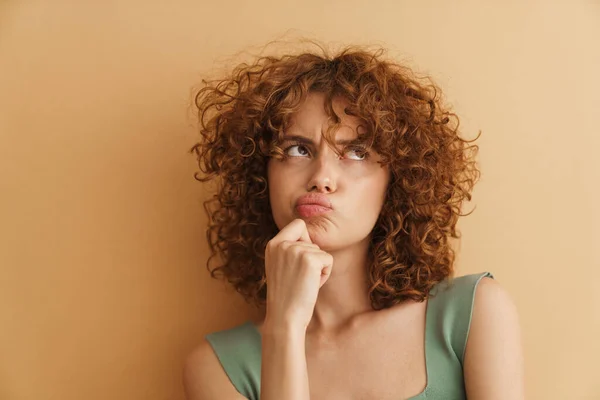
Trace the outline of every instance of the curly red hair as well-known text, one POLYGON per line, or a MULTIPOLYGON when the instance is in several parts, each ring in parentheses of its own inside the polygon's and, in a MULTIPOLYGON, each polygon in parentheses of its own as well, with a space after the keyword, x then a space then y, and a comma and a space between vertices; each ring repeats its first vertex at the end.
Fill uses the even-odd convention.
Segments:
POLYGON ((227 77, 204 82, 194 97, 199 116, 201 140, 189 150, 196 154, 201 175, 197 172, 194 177, 202 183, 215 178, 218 184, 215 195, 203 203, 209 218, 206 236, 211 252, 207 265, 212 277, 225 277, 246 300, 263 306, 267 288, 264 275, 264 256, 266 244, 279 231, 273 219, 269 202, 266 169, 268 158, 281 153, 278 145, 292 115, 311 91, 327 94, 326 110, 335 117, 331 105, 332 96, 343 96, 350 104, 345 112, 359 117, 366 129, 364 135, 391 171, 385 202, 372 232, 370 245, 369 294, 373 309, 383 309, 408 299, 419 301, 426 299, 434 285, 454 275, 455 252, 449 240, 461 237, 456 226, 464 199, 471 200, 471 191, 480 174, 474 159, 479 147, 473 143, 458 136, 458 116, 442 105, 440 89, 427 77, 418 79, 409 67, 383 57, 386 51, 380 48, 374 51, 358 46, 348 46, 333 55, 319 45, 320 51, 305 51, 295 54, 257 57, 252 64, 240 63, 227 77), (217 255, 222 261, 211 266, 217 255))

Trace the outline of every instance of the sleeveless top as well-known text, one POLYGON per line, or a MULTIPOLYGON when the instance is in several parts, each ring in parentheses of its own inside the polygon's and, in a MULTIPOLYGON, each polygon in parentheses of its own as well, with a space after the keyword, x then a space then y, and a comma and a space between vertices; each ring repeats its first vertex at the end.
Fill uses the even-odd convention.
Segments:
MULTIPOLYGON (((426 309, 425 343, 425 354, 427 381, 424 391, 408 400, 466 400, 463 375, 463 361, 471 320, 476 287, 483 277, 495 278, 489 271, 444 280, 432 288, 426 309)), ((212 333, 205 336, 230 380, 239 393, 251 400, 260 400, 261 359, 262 344, 260 331, 252 321, 247 322, 232 328, 212 333)))

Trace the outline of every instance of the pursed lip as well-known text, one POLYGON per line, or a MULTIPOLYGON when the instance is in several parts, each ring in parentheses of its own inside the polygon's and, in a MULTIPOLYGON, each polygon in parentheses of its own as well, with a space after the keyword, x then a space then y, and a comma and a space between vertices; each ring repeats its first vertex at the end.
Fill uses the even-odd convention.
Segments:
POLYGON ((317 205, 331 209, 333 208, 331 202, 326 195, 316 193, 307 194, 302 196, 298 199, 296 203, 296 207, 303 205, 317 205))

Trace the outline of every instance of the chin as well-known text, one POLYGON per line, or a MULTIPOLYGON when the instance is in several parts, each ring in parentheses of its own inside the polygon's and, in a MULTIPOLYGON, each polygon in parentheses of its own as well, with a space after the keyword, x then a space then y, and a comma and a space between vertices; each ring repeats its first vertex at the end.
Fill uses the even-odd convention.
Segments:
POLYGON ((308 232, 312 242, 318 245, 322 250, 330 249, 335 244, 331 242, 332 235, 336 234, 331 230, 331 224, 326 220, 322 218, 317 217, 313 218, 303 218, 306 223, 308 232))

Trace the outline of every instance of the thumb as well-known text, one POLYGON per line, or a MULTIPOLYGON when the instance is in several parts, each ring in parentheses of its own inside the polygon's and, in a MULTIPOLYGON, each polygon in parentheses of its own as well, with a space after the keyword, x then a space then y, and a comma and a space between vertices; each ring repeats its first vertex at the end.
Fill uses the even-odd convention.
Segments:
POLYGON ((307 226, 304 220, 300 220, 302 221, 302 225, 300 235, 299 241, 303 242, 312 243, 313 243, 310 237, 307 226))
POLYGON ((320 282, 319 288, 320 288, 326 283, 330 276, 332 267, 329 265, 325 265, 321 271, 320 282))

